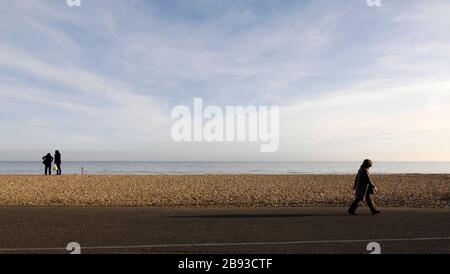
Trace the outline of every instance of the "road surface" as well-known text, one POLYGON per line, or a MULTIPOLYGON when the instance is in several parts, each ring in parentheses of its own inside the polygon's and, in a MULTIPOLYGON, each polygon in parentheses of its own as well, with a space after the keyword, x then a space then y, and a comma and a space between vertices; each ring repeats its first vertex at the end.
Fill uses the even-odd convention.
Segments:
POLYGON ((348 216, 344 208, 227 209, 125 208, 63 208, 5 207, 0 209, 0 253, 69 253, 66 249, 69 242, 78 242, 82 253, 234 253, 242 254, 291 253, 297 254, 334 253, 357 253, 368 254, 367 245, 371 242, 379 243, 382 253, 450 253, 450 210, 434 209, 384 209, 381 215, 371 216, 366 208, 359 208, 359 216, 348 216))

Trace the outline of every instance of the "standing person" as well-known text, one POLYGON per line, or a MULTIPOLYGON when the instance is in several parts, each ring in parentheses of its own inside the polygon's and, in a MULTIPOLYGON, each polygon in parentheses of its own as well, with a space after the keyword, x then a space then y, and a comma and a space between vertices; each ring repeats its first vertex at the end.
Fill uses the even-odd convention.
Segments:
POLYGON ((355 183, 353 188, 355 191, 355 200, 352 204, 348 210, 349 215, 356 215, 356 210, 358 207, 360 202, 366 200, 366 202, 371 211, 372 215, 376 215, 382 212, 376 209, 370 195, 377 191, 376 186, 372 182, 369 175, 369 170, 373 164, 372 160, 366 159, 359 170, 355 180, 355 183))
POLYGON ((45 166, 45 175, 51 175, 51 168, 53 160, 53 158, 49 152, 46 156, 42 157, 43 161, 43 163, 45 166))
POLYGON ((54 159, 56 167, 57 175, 61 175, 62 174, 61 165, 62 162, 61 157, 61 152, 60 154, 59 150, 56 150, 55 152, 54 159))

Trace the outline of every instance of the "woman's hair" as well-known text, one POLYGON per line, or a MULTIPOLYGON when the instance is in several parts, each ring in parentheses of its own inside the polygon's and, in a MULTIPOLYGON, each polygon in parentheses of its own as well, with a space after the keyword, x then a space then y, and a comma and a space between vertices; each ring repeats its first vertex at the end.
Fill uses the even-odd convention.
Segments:
POLYGON ((56 149, 55 154, 60 154, 59 150, 57 150, 56 149))
POLYGON ((367 168, 365 169, 372 167, 373 163, 370 159, 366 159, 366 161, 365 159, 361 167, 363 168, 367 168))

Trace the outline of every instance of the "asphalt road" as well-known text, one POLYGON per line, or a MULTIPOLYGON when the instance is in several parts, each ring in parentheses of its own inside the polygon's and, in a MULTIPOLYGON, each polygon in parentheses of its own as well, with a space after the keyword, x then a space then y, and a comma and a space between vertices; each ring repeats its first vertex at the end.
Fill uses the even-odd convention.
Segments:
POLYGON ((358 216, 349 216, 343 208, 291 208, 269 209, 175 209, 153 208, 57 208, 8 207, 0 209, 0 253, 69 253, 66 249, 69 242, 76 242, 80 244, 82 253, 252 253, 260 254, 271 253, 328 253, 357 253, 368 254, 367 245, 371 242, 379 243, 382 253, 450 253, 450 210, 416 209, 384 209, 381 215, 371 216, 366 208, 361 208, 358 216))

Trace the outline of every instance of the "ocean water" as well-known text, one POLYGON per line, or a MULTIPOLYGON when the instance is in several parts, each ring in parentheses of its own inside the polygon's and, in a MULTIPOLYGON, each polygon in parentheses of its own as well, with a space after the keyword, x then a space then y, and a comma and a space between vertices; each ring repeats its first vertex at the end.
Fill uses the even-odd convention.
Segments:
MULTIPOLYGON (((361 163, 359 162, 63 162, 62 167, 63 174, 81 174, 81 168, 84 168, 84 174, 190 174, 351 174, 356 173, 361 163)), ((419 173, 424 174, 450 174, 450 162, 376 162, 371 172, 377 174, 396 174, 400 173, 413 174, 419 173)), ((44 167, 41 162, 0 162, 0 174, 42 174, 44 171, 44 167)))

